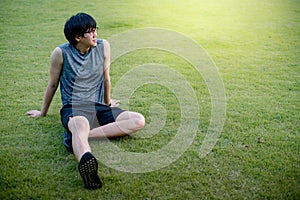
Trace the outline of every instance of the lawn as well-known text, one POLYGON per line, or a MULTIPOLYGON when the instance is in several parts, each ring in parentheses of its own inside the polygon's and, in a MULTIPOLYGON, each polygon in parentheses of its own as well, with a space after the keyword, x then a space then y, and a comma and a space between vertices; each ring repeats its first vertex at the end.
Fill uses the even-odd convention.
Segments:
POLYGON ((0 145, 0 199, 7 199, 282 199, 300 199, 300 25, 300 2, 296 0, 217 0, 173 0, 168 0, 84 1, 0 0, 0 66, 1 72, 0 89, 0 145), (107 141, 91 141, 99 163, 99 173, 104 184, 102 189, 93 191, 86 190, 78 172, 76 159, 66 151, 62 144, 62 129, 59 113, 61 105, 59 90, 54 98, 47 117, 36 119, 28 118, 25 113, 32 109, 40 109, 48 79, 50 54, 55 47, 66 42, 63 33, 65 20, 78 12, 87 12, 97 20, 99 28, 98 37, 111 40, 113 53, 123 50, 120 45, 133 46, 138 42, 154 47, 159 44, 163 48, 136 48, 113 60, 111 67, 111 75, 114 97, 122 100, 121 107, 140 112, 146 117, 147 127, 133 136, 107 141), (189 54, 207 64, 199 71, 196 65, 188 58, 189 54), (150 29, 149 34, 127 37, 127 32, 150 29), (204 153, 203 148, 214 130, 219 130, 204 153), (191 43, 197 44, 202 53, 199 58, 191 43), (154 34, 157 29, 162 30, 163 34, 154 34), (172 37, 166 37, 163 33, 170 33, 172 37), (182 51, 170 51, 174 48, 182 51))

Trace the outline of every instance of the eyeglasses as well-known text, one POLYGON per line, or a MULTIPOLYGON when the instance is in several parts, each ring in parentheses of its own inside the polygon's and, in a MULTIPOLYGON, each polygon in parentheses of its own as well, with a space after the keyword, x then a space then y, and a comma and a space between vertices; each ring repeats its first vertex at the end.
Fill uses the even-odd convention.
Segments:
POLYGON ((85 32, 86 33, 90 34, 91 35, 97 33, 97 32, 99 28, 97 26, 96 28, 92 28, 85 32))

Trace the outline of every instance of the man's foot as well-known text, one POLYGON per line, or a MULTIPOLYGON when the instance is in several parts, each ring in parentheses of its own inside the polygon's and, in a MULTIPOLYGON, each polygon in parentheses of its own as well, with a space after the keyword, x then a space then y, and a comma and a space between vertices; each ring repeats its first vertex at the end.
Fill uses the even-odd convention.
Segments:
POLYGON ((78 166, 79 172, 84 182, 86 188, 89 189, 95 189, 100 188, 102 187, 102 183, 98 175, 98 164, 96 159, 90 152, 86 152, 82 157, 78 166))

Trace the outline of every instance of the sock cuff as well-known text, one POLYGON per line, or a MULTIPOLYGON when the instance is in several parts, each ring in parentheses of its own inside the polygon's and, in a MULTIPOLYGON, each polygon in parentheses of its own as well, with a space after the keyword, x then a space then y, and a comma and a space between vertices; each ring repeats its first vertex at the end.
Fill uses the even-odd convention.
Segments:
POLYGON ((91 159, 95 157, 89 152, 86 152, 81 158, 79 164, 82 164, 91 159))

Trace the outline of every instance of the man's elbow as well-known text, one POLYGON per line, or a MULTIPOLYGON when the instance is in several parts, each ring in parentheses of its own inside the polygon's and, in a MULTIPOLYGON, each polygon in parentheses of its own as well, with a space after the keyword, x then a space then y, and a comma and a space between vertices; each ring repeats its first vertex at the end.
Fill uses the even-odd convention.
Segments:
POLYGON ((57 87, 58 89, 58 84, 55 84, 49 83, 47 87, 49 90, 56 91, 57 87))
POLYGON ((110 80, 108 79, 104 79, 104 82, 105 86, 110 86, 110 80))

